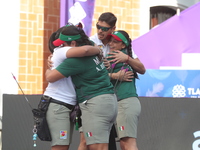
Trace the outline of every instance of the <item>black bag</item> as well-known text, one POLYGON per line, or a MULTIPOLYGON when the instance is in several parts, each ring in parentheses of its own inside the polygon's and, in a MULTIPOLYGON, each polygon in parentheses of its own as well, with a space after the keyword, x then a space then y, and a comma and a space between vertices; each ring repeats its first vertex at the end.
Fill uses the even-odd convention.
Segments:
POLYGON ((37 132, 37 134, 40 139, 40 140, 45 141, 50 141, 52 140, 50 132, 46 118, 46 113, 48 109, 50 102, 50 100, 51 98, 47 96, 42 96, 42 97, 38 106, 38 109, 32 109, 32 112, 34 117, 34 121, 36 126, 37 132))
POLYGON ((33 112, 34 120, 36 126, 37 132, 37 134, 41 141, 51 141, 52 139, 51 140, 51 135, 49 129, 46 118, 46 113, 38 109, 33 109, 32 112, 33 112))
POLYGON ((70 115, 70 121, 74 123, 76 126, 76 130, 78 130, 78 127, 79 129, 82 125, 81 119, 81 115, 82 115, 79 104, 77 103, 72 109, 70 115))

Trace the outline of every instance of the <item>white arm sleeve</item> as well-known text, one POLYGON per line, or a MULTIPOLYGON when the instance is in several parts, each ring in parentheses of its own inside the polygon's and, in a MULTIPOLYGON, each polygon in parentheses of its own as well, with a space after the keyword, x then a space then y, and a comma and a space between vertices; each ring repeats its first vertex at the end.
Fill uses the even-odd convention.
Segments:
POLYGON ((67 51, 72 47, 62 47, 54 49, 53 57, 51 59, 53 62, 53 68, 51 69, 54 69, 58 66, 66 59, 67 59, 66 55, 67 51))

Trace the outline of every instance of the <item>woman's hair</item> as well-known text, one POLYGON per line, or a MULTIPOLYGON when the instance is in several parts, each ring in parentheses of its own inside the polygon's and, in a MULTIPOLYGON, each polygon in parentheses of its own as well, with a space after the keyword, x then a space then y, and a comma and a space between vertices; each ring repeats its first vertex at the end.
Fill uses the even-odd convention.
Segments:
POLYGON ((52 53, 54 52, 54 48, 56 48, 56 46, 54 46, 53 41, 54 41, 59 38, 59 36, 61 32, 65 27, 66 29, 66 26, 64 26, 60 28, 56 31, 52 33, 49 39, 48 46, 51 53, 52 53))
MULTIPOLYGON (((62 29, 61 33, 64 35, 69 35, 67 36, 72 35, 76 35, 80 34, 81 36, 81 38, 73 41, 76 41, 77 45, 76 46, 90 45, 94 45, 93 44, 89 39, 89 38, 85 33, 83 29, 75 26, 73 25, 69 25, 71 26, 67 26, 67 27, 62 29)), ((71 43, 71 41, 66 41, 66 42, 69 46, 71 43)))

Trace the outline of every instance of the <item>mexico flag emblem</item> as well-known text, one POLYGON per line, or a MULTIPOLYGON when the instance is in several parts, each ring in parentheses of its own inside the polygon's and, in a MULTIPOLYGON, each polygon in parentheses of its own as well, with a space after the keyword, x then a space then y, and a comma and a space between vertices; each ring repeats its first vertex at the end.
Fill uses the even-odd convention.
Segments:
POLYGON ((126 128, 124 126, 120 126, 119 129, 121 131, 122 131, 126 128))
POLYGON ((86 135, 87 137, 91 137, 92 136, 92 132, 87 132, 86 135))

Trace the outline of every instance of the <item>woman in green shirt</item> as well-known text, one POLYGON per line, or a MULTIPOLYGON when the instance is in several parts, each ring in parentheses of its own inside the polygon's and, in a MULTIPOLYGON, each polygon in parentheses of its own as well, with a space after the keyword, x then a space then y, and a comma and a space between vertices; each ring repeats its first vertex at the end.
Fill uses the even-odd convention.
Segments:
MULTIPOLYGON (((137 129, 138 119, 141 111, 141 107, 136 90, 135 81, 138 77, 135 69, 132 68, 129 64, 130 59, 132 59, 132 53, 131 40, 126 32, 122 30, 117 30, 119 31, 116 31, 111 34, 111 38, 109 43, 110 49, 110 51, 108 59, 111 63, 111 68, 109 71, 109 76, 110 74, 112 85, 113 83, 115 93, 117 97, 118 103, 118 113, 117 117, 116 122, 118 138, 120 139, 120 145, 122 150, 127 150, 127 148, 130 150, 138 150, 136 142, 137 134, 137 129), (122 53, 127 54, 122 56, 126 57, 126 61, 124 62, 117 62, 113 59, 114 60, 110 59, 115 57, 111 56, 116 54, 117 53, 122 53), (130 79, 124 80, 125 79, 120 79, 119 76, 123 78, 124 78, 125 72, 127 72, 128 71, 132 71, 134 76, 135 77, 130 79), (113 73, 116 73, 120 71, 121 69, 121 75, 117 76, 113 76, 112 72, 113 73)), ((139 59, 135 60, 142 65, 139 59)), ((145 71, 144 67, 142 67, 143 72, 146 72, 145 71)))

